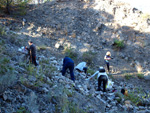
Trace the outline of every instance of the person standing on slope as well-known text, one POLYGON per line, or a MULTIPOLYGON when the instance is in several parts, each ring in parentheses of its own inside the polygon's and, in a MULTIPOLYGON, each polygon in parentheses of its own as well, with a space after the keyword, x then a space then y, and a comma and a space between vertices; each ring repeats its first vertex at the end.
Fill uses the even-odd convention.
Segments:
POLYGON ((28 41, 29 47, 29 48, 26 47, 27 51, 28 50, 29 54, 30 58, 29 56, 29 61, 35 65, 36 67, 38 65, 36 61, 36 48, 32 41, 30 40, 28 41))
POLYGON ((109 65, 110 67, 109 61, 114 58, 111 57, 111 53, 108 51, 104 57, 105 62, 107 66, 108 72, 110 72, 110 68, 109 65))

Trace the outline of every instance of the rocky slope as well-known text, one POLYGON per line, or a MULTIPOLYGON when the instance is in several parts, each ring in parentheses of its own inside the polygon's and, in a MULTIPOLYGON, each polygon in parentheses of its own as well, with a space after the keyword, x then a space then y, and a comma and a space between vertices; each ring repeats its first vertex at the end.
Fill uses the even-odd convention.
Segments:
POLYGON ((149 81, 149 70, 150 36, 149 31, 150 27, 148 21, 148 16, 139 11, 139 10, 121 2, 115 2, 112 0, 104 1, 106 0, 87 0, 81 1, 77 0, 71 1, 63 0, 48 2, 42 4, 30 6, 26 15, 22 17, 18 16, 19 17, 9 16, 1 17, 0 24, 1 22, 1 33, 0 44, 1 48, 0 52, 1 56, 0 64, 1 68, 0 71, 1 79, 0 102, 1 104, 0 109, 2 113, 18 112, 21 113, 25 112, 38 113, 53 113, 57 112, 72 113, 72 112, 79 113, 79 112, 98 113, 131 112, 135 113, 140 112, 150 112, 149 81), (99 92, 95 91, 97 85, 96 78, 90 81, 86 81, 85 78, 75 71, 76 82, 74 84, 69 78, 69 73, 65 77, 60 74, 62 63, 62 59, 66 53, 74 59, 76 64, 83 60, 88 62, 89 70, 89 76, 101 66, 105 66, 103 58, 108 49, 114 58, 111 62, 111 71, 110 78, 115 82, 113 88, 109 89, 107 93, 99 92), (27 65, 25 56, 17 51, 19 47, 27 45, 29 39, 33 40, 37 47, 38 60, 40 65, 37 68, 32 65, 27 65), (124 44, 124 48, 115 47, 115 40, 122 41, 124 44), (128 98, 120 93, 121 88, 126 88, 129 93, 128 98))

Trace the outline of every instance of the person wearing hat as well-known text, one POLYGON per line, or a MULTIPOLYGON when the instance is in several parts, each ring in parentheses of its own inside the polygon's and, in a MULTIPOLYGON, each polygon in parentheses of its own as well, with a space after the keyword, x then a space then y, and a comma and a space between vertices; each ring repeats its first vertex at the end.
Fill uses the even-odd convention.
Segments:
POLYGON ((99 71, 97 71, 89 78, 87 79, 89 80, 95 76, 96 75, 97 75, 98 83, 98 87, 97 91, 100 91, 101 89, 101 84, 103 81, 103 92, 106 92, 106 87, 108 80, 108 76, 105 71, 105 70, 102 66, 101 68, 100 66, 99 71))
POLYGON ((114 58, 111 57, 111 54, 109 50, 104 57, 105 62, 107 66, 108 72, 110 72, 109 63, 110 60, 114 58))
POLYGON ((29 46, 29 48, 26 47, 26 48, 28 51, 30 58, 29 56, 29 61, 35 65, 36 67, 38 65, 36 61, 36 48, 32 41, 30 39, 28 42, 29 46))

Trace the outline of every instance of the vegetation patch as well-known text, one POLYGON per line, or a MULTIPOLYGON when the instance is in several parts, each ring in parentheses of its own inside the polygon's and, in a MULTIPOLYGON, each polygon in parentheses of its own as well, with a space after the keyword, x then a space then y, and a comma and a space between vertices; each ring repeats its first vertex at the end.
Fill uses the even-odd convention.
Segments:
POLYGON ((64 50, 65 55, 73 59, 74 60, 76 60, 78 56, 77 52, 75 51, 76 50, 70 47, 66 47, 64 50))
POLYGON ((116 48, 114 49, 119 49, 119 50, 123 48, 124 48, 124 41, 122 40, 123 41, 119 40, 115 40, 113 46, 116 48))
POLYGON ((125 80, 126 78, 128 80, 134 77, 134 75, 130 74, 125 74, 124 78, 125 76, 125 80))
POLYGON ((90 73, 88 74, 93 75, 95 72, 92 68, 88 67, 87 73, 90 73))
POLYGON ((93 61, 96 57, 96 53, 91 51, 87 51, 89 52, 84 52, 82 56, 83 61, 87 62, 88 65, 93 65, 93 61))
POLYGON ((139 96, 133 92, 128 93, 128 96, 125 96, 125 99, 128 100, 129 100, 136 105, 140 104, 141 102, 141 100, 139 96))
POLYGON ((29 113, 29 111, 27 111, 25 107, 20 107, 17 111, 17 113, 29 113))
POLYGON ((48 49, 47 48, 47 46, 45 45, 41 45, 43 46, 38 46, 37 49, 37 51, 44 50, 48 49))
POLYGON ((144 79, 144 74, 139 73, 138 75, 137 73, 137 77, 140 79, 144 79))

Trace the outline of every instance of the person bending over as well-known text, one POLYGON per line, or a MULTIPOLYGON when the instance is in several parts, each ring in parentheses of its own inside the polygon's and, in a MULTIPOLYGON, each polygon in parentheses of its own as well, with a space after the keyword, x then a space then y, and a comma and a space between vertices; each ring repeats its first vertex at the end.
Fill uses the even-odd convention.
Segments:
POLYGON ((63 59, 63 64, 62 75, 65 76, 66 70, 69 69, 70 71, 71 80, 75 81, 74 72, 73 73, 74 69, 74 61, 70 58, 67 56, 63 59))
POLYGON ((83 71, 86 75, 87 72, 87 68, 88 69, 86 66, 86 62, 82 62, 78 64, 75 68, 77 71, 82 73, 83 71))
POLYGON ((101 89, 101 84, 103 81, 103 92, 106 92, 106 87, 108 80, 108 76, 105 71, 105 70, 102 66, 101 68, 100 66, 99 71, 97 71, 89 78, 87 79, 89 80, 95 76, 96 75, 97 75, 98 83, 98 87, 97 91, 100 91, 101 89))

